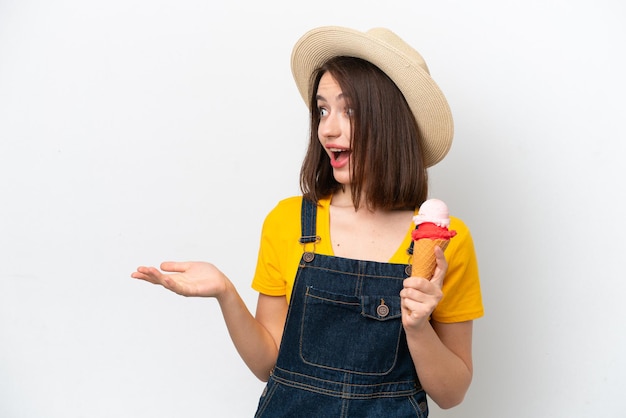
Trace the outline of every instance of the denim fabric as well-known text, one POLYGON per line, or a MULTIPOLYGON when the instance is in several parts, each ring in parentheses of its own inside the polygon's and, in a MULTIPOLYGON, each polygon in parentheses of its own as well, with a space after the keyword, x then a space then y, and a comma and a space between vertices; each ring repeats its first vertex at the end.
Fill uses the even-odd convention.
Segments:
MULTIPOLYGON (((399 293, 407 276, 407 265, 372 262, 320 255, 305 251, 299 265, 277 362, 259 402, 256 418, 301 417, 359 417, 428 417, 426 395, 419 383, 407 345, 402 325, 399 293)), ((314 242, 315 210, 303 209, 303 236, 314 242)))

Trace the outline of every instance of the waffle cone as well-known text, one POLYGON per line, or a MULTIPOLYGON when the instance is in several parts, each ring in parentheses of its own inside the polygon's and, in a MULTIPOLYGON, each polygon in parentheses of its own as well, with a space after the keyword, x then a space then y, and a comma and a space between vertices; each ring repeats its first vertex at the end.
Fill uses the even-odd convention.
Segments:
POLYGON ((431 279, 434 273, 436 266, 436 259, 434 253, 435 246, 440 246, 444 251, 449 243, 449 239, 432 239, 422 238, 414 242, 412 261, 412 269, 411 276, 431 279))

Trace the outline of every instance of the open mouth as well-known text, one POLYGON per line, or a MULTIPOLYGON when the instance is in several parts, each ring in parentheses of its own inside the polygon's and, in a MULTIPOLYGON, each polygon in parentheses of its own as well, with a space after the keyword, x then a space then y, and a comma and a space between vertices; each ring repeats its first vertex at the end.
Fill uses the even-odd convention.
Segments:
POLYGON ((331 165, 334 167, 340 167, 346 164, 348 161, 351 153, 349 149, 335 148, 328 148, 331 156, 331 165))

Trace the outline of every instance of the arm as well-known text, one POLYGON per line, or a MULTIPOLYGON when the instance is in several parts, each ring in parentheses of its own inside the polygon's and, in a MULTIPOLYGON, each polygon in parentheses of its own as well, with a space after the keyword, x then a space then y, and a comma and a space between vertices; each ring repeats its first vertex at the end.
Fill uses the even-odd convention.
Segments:
POLYGON ((447 268, 447 263, 440 248, 435 250, 438 265, 431 281, 418 277, 411 277, 405 280, 405 286, 401 293, 403 313, 403 324, 407 337, 407 341, 420 382, 427 393, 441 408, 451 408, 462 401, 470 385, 473 371, 471 345, 472 347, 472 321, 448 324, 441 323, 433 320, 429 321, 430 316, 442 297, 441 289, 447 268))
POLYGON ((428 324, 420 332, 407 333, 408 344, 421 384, 430 397, 443 409, 451 408, 461 403, 471 383, 473 370, 472 365, 471 343, 472 339, 472 321, 449 324, 439 323, 433 320, 432 325, 428 324))
POLYGON ((219 303, 230 336, 238 352, 251 371, 261 380, 267 380, 276 360, 287 310, 287 303, 285 297, 272 297, 260 294, 257 309, 257 318, 253 317, 230 280, 211 263, 192 262, 178 263, 172 261, 161 264, 161 270, 172 274, 165 274, 153 267, 139 267, 136 272, 132 273, 131 277, 160 285, 178 294, 185 296, 215 297, 219 303))
POLYGON ((257 305, 256 318, 252 316, 237 293, 233 292, 227 297, 218 299, 231 338, 239 354, 251 371, 262 381, 267 381, 277 359, 287 312, 287 304, 285 296, 276 297, 259 294, 257 305))

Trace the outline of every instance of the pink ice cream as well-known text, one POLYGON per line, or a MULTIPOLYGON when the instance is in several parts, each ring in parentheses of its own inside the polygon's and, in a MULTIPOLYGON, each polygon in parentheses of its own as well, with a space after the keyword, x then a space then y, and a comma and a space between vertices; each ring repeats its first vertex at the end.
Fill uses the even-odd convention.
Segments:
POLYGON ((418 240, 423 238, 436 239, 450 239, 456 235, 456 231, 448 229, 450 222, 449 215, 449 211, 446 203, 438 199, 429 199, 422 204, 417 215, 412 218, 417 228, 412 233, 413 240, 418 240))

